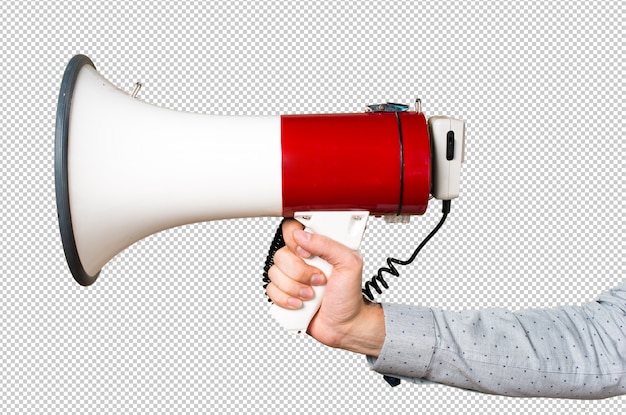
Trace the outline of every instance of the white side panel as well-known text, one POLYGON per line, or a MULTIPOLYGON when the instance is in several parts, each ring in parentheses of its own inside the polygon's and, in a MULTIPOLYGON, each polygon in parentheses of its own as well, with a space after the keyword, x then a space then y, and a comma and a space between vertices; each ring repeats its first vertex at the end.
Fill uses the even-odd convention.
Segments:
POLYGON ((282 216, 282 199, 280 117, 241 117, 200 115, 164 109, 142 102, 117 89, 90 67, 84 67, 79 75, 72 103, 70 123, 68 161, 71 216, 78 252, 84 268, 90 274, 94 274, 119 252, 131 244, 155 232, 189 223, 239 217, 282 216))
POLYGON ((460 191, 461 168, 464 161, 465 147, 465 121, 443 116, 429 117, 428 123, 430 132, 432 152, 432 195, 439 200, 450 200, 459 197, 460 191), (452 147, 451 145, 452 154, 448 154, 448 132, 453 134, 452 147))

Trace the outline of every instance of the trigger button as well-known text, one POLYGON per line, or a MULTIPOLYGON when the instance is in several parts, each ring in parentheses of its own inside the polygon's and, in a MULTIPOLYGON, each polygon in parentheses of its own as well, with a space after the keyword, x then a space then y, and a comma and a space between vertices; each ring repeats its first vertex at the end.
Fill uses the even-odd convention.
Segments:
POLYGON ((447 135, 446 146, 446 158, 448 161, 453 160, 454 156, 454 146, 455 136, 454 131, 450 130, 452 131, 448 131, 447 135))

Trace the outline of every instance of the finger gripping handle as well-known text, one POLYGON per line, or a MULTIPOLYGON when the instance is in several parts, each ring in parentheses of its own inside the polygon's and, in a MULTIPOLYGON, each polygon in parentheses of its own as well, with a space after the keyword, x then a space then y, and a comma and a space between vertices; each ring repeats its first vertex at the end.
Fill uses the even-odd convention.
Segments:
MULTIPOLYGON (((369 215, 369 211, 334 211, 332 212, 297 212, 293 217, 305 225, 305 231, 326 236, 339 242, 356 251, 360 246, 369 215)), ((326 286, 316 286, 312 288, 315 294, 313 299, 303 302, 303 306, 299 309, 295 310, 286 309, 274 304, 270 307, 270 314, 287 331, 298 334, 306 332, 310 322, 317 312, 322 302, 326 286)), ((318 256, 304 259, 305 263, 320 269, 328 279, 332 273, 332 265, 318 256)))

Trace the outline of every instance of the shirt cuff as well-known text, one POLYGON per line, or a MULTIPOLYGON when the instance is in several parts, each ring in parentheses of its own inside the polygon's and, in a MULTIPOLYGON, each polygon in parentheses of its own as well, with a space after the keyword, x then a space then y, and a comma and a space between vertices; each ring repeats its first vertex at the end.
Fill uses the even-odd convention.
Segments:
POLYGON ((436 341, 436 334, 433 314, 430 308, 425 307, 383 303, 386 332, 385 341, 378 357, 367 356, 368 362, 373 370, 384 375, 413 379, 425 377, 432 360, 436 341))

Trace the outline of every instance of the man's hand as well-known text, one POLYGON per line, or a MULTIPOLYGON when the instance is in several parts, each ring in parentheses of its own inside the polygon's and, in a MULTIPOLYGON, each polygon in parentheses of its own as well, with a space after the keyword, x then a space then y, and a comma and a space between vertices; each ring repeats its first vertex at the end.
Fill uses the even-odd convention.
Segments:
POLYGON ((274 303, 283 308, 296 309, 302 307, 302 302, 311 299, 314 294, 312 286, 326 284, 326 291, 319 310, 308 327, 308 333, 323 344, 370 355, 377 356, 384 341, 385 332, 383 311, 380 305, 368 302, 363 299, 361 290, 363 262, 359 253, 327 237, 304 232, 301 224, 294 220, 284 221, 282 232, 286 246, 275 253, 274 262, 268 273, 271 282, 267 287, 267 294, 274 303), (318 256, 333 266, 331 275, 326 276, 317 268, 307 265, 302 259, 318 256))

